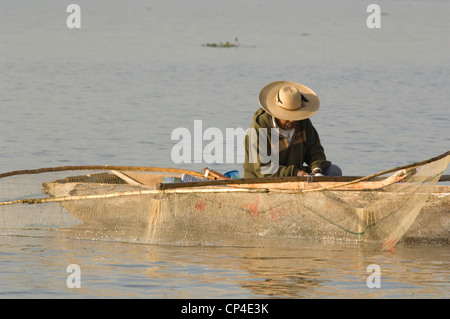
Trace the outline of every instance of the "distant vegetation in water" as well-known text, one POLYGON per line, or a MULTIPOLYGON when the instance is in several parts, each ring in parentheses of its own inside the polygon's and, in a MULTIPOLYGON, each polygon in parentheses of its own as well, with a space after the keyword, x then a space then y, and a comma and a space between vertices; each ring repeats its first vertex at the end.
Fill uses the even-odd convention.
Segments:
POLYGON ((237 47, 241 44, 238 43, 238 39, 236 36, 234 44, 228 41, 227 41, 224 43, 221 42, 217 43, 210 43, 202 44, 202 46, 209 47, 215 47, 224 48, 237 47))

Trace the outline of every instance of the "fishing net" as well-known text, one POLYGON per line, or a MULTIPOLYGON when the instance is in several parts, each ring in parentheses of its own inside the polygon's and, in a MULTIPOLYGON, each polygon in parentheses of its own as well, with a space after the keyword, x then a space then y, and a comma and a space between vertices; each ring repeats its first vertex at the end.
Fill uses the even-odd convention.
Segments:
MULTIPOLYGON (((182 245, 231 243, 237 239, 255 243, 261 238, 304 238, 321 242, 338 242, 354 244, 372 248, 390 249, 410 231, 419 218, 423 226, 409 237, 427 237, 431 233, 448 239, 448 226, 440 220, 428 220, 427 204, 438 180, 446 169, 450 160, 450 152, 435 158, 364 177, 351 179, 318 177, 273 179, 204 180, 199 172, 159 168, 113 167, 68 167, 12 172, 0 174, 0 233, 5 234, 18 234, 22 232, 52 230, 73 238, 104 240, 118 240, 127 242, 182 245), (192 177, 188 182, 180 182, 187 177, 192 177)), ((442 195, 442 200, 432 202, 439 214, 445 217, 448 212, 448 196, 442 195)))

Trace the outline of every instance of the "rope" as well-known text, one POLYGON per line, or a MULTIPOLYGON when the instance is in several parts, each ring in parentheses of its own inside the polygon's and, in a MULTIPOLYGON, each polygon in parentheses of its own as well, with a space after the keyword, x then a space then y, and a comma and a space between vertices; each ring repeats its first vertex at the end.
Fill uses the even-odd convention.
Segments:
POLYGON ((153 172, 161 172, 179 174, 187 174, 195 176, 204 178, 203 174, 196 171, 190 170, 172 168, 152 167, 133 166, 129 166, 91 165, 86 165, 82 166, 65 166, 44 168, 25 170, 21 170, 6 172, 0 174, 0 178, 2 178, 19 175, 38 174, 43 173, 64 171, 73 170, 105 170, 128 171, 153 172))

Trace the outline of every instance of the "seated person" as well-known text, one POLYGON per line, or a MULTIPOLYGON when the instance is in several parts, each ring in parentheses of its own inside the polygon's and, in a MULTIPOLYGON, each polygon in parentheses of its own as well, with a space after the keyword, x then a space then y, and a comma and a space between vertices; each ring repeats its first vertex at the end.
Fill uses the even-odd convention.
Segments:
POLYGON ((332 176, 342 176, 341 169, 327 160, 317 132, 309 118, 317 112, 320 104, 317 96, 312 90, 305 86, 297 83, 284 81, 277 81, 269 84, 262 89, 259 95, 259 100, 262 108, 258 109, 254 115, 250 131, 255 132, 256 138, 248 134, 245 139, 245 161, 243 165, 245 178, 319 175, 332 176), (275 168, 273 162, 261 162, 260 145, 259 138, 267 139, 267 145, 271 158, 278 153, 278 160, 275 168), (277 145, 276 141, 271 141, 273 129, 278 129, 278 149, 273 150, 273 145, 277 145), (266 129, 267 134, 261 137, 261 129, 266 129), (259 152, 256 156, 248 152, 259 152))

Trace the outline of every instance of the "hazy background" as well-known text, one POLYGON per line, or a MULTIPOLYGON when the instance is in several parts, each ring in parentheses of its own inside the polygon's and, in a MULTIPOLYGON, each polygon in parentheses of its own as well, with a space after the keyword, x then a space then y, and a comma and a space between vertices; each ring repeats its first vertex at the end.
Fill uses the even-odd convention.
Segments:
MULTIPOLYGON (((183 1, 96 1, 76 1, 81 8, 81 29, 69 29, 66 25, 68 1, 0 1, 0 171, 73 164, 175 166, 170 157, 172 147, 171 132, 179 126, 193 131, 193 120, 203 119, 203 130, 209 127, 228 128, 249 127, 253 114, 259 106, 257 97, 261 88, 271 81, 282 80, 296 81, 311 87, 320 96, 321 108, 312 119, 319 133, 329 159, 341 166, 345 175, 363 175, 435 156, 449 149, 450 82, 448 1, 378 1, 382 11, 381 29, 369 29, 366 24, 368 1, 240 1, 191 0, 183 1), (239 48, 213 48, 201 46, 206 43, 235 42, 237 37, 239 48)), ((182 166, 202 170, 206 165, 222 170, 237 168, 242 171, 241 164, 208 165, 202 164, 182 166)))

